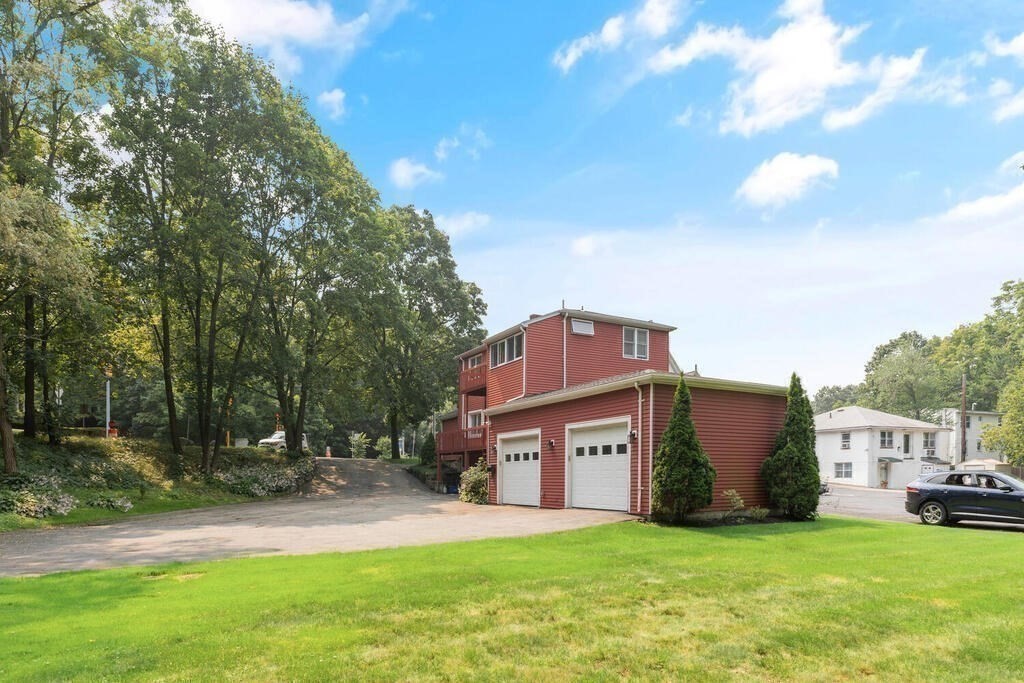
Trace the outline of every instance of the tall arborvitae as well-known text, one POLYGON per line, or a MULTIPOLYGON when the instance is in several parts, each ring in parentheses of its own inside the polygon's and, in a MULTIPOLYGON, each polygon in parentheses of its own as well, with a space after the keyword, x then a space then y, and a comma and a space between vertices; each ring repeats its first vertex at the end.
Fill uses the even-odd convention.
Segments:
POLYGON ((682 376, 676 391, 672 413, 655 457, 652 481, 652 512, 656 518, 674 523, 682 522, 686 514, 710 505, 713 497, 713 485, 716 479, 716 472, 702 446, 697 435, 691 416, 691 396, 682 376))
POLYGON ((785 421, 777 439, 775 451, 762 465, 761 472, 772 506, 790 518, 797 520, 814 519, 818 505, 820 480, 818 462, 815 452, 815 436, 812 407, 798 376, 794 372, 789 389, 785 421))

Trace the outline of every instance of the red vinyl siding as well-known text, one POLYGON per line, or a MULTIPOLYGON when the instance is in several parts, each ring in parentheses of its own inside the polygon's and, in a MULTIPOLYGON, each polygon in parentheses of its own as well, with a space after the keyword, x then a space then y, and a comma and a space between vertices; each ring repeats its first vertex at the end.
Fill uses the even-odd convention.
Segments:
MULTIPOLYGON (((565 506, 566 469, 565 428, 567 424, 629 416, 631 428, 640 431, 641 441, 631 441, 629 512, 650 514, 650 457, 657 449, 671 413, 675 387, 671 385, 654 385, 653 439, 650 413, 651 387, 643 385, 642 420, 638 420, 636 390, 631 388, 540 407, 492 416, 488 452, 488 463, 496 464, 495 448, 499 434, 535 429, 541 429, 541 508, 561 508, 565 506), (637 458, 640 458, 640 480, 637 479, 637 458), (637 486, 641 499, 637 509, 637 486), (547 446, 549 439, 554 441, 554 447, 547 446)), ((760 465, 769 454, 783 421, 786 404, 785 396, 755 394, 739 391, 693 388, 693 416, 698 435, 718 473, 712 505, 707 509, 715 511, 729 509, 723 491, 736 488, 748 507, 769 505, 760 476, 760 465)), ((496 504, 496 478, 492 473, 489 500, 496 504)))
MULTIPOLYGON (((594 336, 579 335, 568 333, 566 337, 567 357, 567 387, 604 378, 647 369, 652 369, 664 372, 669 370, 669 334, 663 331, 649 330, 648 360, 623 358, 623 325, 594 321, 594 336)), ((562 354, 559 348, 559 361, 562 354)))
POLYGON ((526 332, 526 348, 528 348, 526 394, 533 395, 563 388, 563 317, 559 315, 541 320, 528 326, 526 332))
MULTIPOLYGON (((777 435, 782 426, 786 408, 786 396, 768 395, 703 388, 691 388, 693 417, 698 437, 717 472, 713 503, 708 509, 716 511, 727 510, 729 506, 724 496, 724 491, 735 488, 747 507, 770 505, 760 475, 761 464, 769 456, 777 435)), ((655 449, 667 425, 674 399, 675 386, 657 385, 655 389, 655 449)))

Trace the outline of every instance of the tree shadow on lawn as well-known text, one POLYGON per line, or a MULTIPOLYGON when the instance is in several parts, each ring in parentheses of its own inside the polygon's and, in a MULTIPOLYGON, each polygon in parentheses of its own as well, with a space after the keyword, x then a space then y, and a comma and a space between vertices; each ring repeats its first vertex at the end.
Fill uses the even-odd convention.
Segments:
POLYGON ((751 540, 763 540, 774 537, 797 534, 822 533, 846 530, 884 529, 899 522, 888 522, 840 517, 825 516, 813 521, 791 521, 787 520, 762 523, 720 524, 714 525, 689 525, 675 526, 664 524, 656 525, 666 529, 682 529, 712 536, 751 540))

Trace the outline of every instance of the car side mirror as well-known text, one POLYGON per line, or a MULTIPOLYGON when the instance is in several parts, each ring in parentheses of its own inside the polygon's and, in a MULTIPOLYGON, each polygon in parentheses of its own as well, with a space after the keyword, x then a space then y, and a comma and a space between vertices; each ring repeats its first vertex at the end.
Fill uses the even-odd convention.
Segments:
POLYGON ((1006 485, 998 487, 1000 488, 998 489, 1003 492, 1012 492, 1015 490, 1013 487, 1006 485))

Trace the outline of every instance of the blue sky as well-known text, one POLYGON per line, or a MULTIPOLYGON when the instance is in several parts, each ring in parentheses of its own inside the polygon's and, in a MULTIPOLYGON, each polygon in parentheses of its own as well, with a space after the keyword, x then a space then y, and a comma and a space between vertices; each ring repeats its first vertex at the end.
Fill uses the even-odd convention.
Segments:
POLYGON ((1024 3, 990 0, 725 2, 673 0, 591 0, 587 2, 478 2, 427 0, 191 0, 195 9, 273 61, 282 77, 306 95, 319 122, 375 184, 386 203, 411 204, 431 211, 450 235, 461 274, 483 287, 491 331, 565 304, 675 324, 671 349, 681 364, 715 376, 783 383, 795 369, 810 387, 858 381, 873 347, 909 328, 936 335, 983 316, 1002 281, 1024 277, 1024 51, 1024 3))

